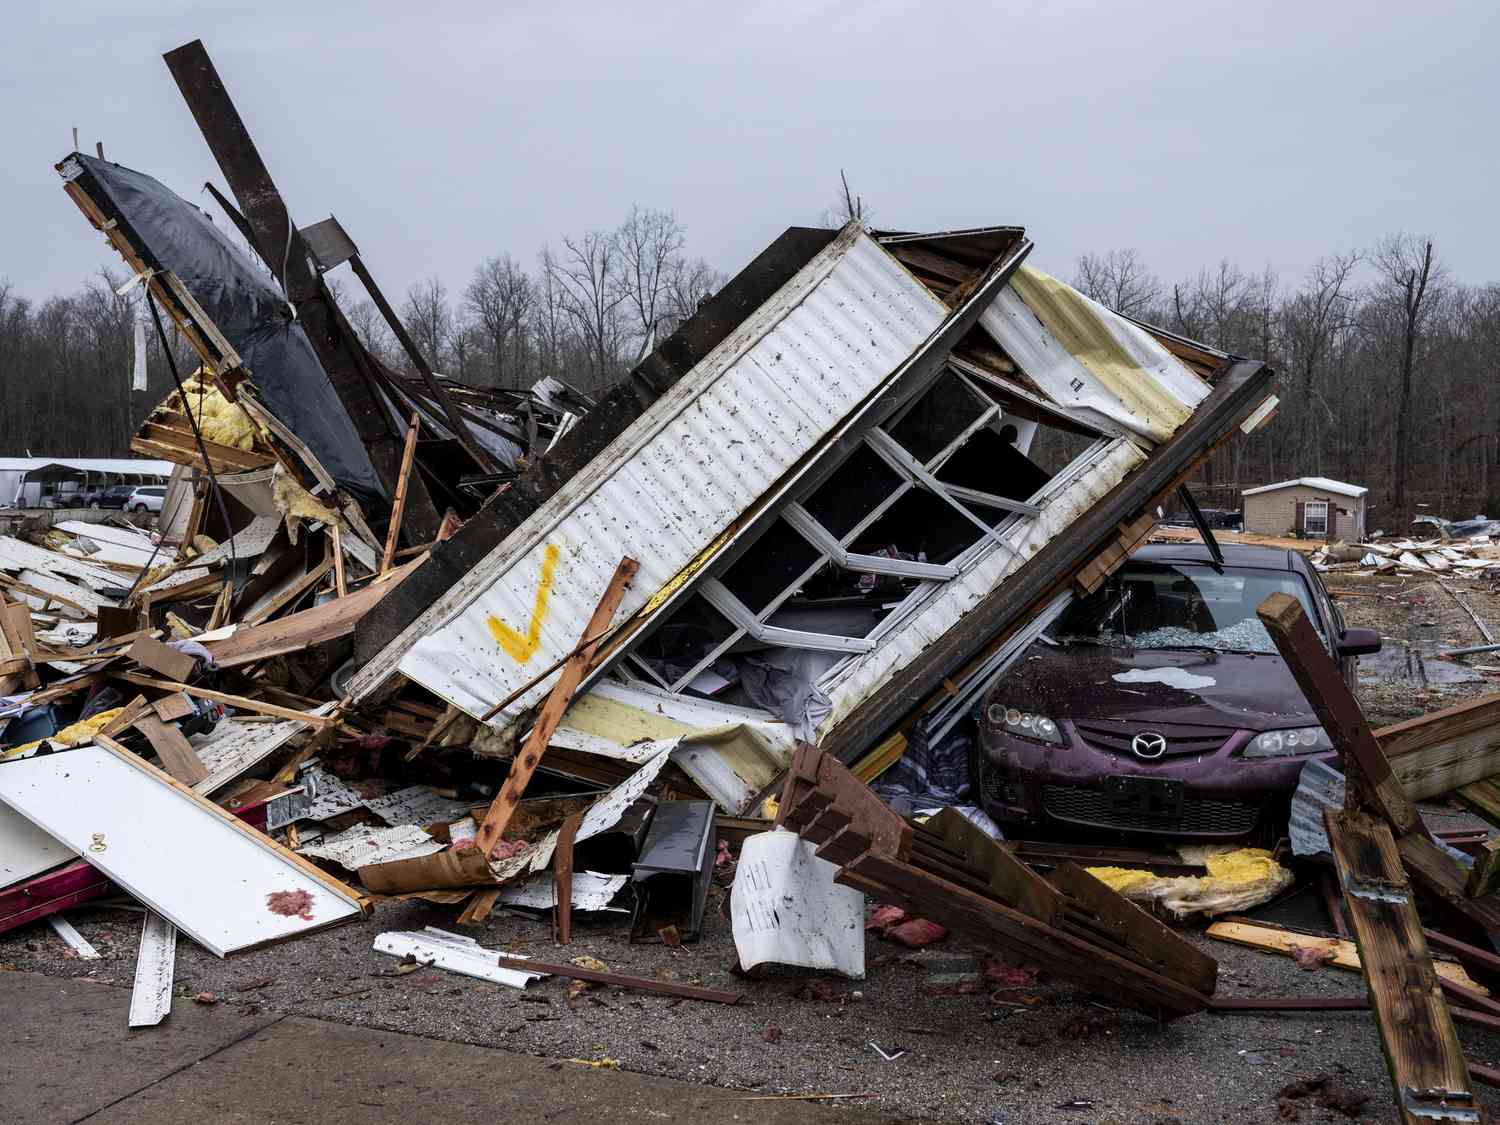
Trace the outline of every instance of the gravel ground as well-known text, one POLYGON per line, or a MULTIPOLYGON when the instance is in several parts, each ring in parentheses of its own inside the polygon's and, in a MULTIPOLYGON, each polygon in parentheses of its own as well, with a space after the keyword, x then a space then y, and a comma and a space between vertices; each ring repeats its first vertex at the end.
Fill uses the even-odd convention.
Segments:
MULTIPOLYGON (((209 992, 219 1004, 254 1012, 290 1013, 557 1058, 616 1059, 624 1069, 763 1093, 870 1093, 893 1121, 1194 1123, 1281 1121, 1275 1094, 1293 1080, 1327 1075, 1367 1101, 1361 1120, 1395 1121, 1380 1045, 1367 1012, 1200 1015, 1162 1025, 1043 977, 1032 987, 996 992, 980 981, 978 952, 951 939, 915 952, 870 937, 866 981, 795 972, 741 981, 728 972, 735 956, 721 888, 715 888, 702 942, 676 949, 627 944, 622 915, 580 919, 566 951, 552 943, 547 922, 519 913, 499 913, 469 933, 486 946, 556 960, 587 953, 628 974, 743 990, 745 1002, 729 1007, 604 987, 568 999, 568 982, 549 978, 522 992, 427 968, 397 974, 395 960, 370 949, 377 932, 431 925, 456 931, 455 909, 416 902, 383 902, 369 920, 221 961, 183 940, 177 960, 177 1004, 209 992)), ((1457 644, 1480 640, 1472 620, 1433 582, 1330 575, 1329 586, 1356 594, 1339 599, 1349 625, 1377 627, 1390 643, 1457 644)), ((78 961, 44 922, 0 937, 0 967, 130 984, 142 915, 122 905, 71 910, 67 916, 103 954, 101 962, 78 961)), ((1184 932, 1219 959, 1221 996, 1357 996, 1365 991, 1359 976, 1333 969, 1304 972, 1285 958, 1208 940, 1193 928, 1184 932)), ((1373 725, 1393 722, 1494 689, 1490 682, 1443 685, 1364 677, 1359 693, 1373 725)), ((1318 897, 1306 884, 1264 912, 1268 918, 1320 931, 1329 925, 1318 897)), ((1480 583, 1465 583, 1462 595, 1485 620, 1500 621, 1500 596, 1480 583)), ((1467 1054, 1474 1062, 1500 1063, 1500 1040, 1461 1028, 1467 1054)), ((1436 828, 1461 828, 1478 822, 1441 803, 1423 809, 1436 828)), ((1347 1121, 1353 1119, 1304 1099, 1294 1104, 1300 1121, 1347 1121)), ((123 993, 119 1029, 126 1034, 123 993)))
MULTIPOLYGON (((221 961, 186 941, 178 945, 177 1005, 204 991, 243 1011, 291 1013, 558 1058, 617 1059, 625 1069, 764 1093, 873 1093, 892 1120, 978 1122, 1279 1122, 1275 1094, 1292 1080, 1327 1074, 1368 1101, 1363 1120, 1392 1121, 1385 1068, 1371 1018, 1361 1012, 1191 1016, 1163 1026, 1044 977, 1034 987, 998 992, 978 986, 978 953, 949 939, 916 953, 871 937, 867 980, 787 973, 764 980, 739 982, 727 970, 735 957, 728 922, 715 903, 702 942, 679 949, 626 944, 622 921, 584 922, 566 952, 551 943, 546 922, 506 913, 469 932, 487 946, 552 959, 589 952, 619 971, 745 991, 746 1000, 735 1008, 607 988, 592 989, 570 1003, 565 980, 546 979, 521 992, 432 969, 392 975, 398 961, 371 951, 380 930, 455 926, 453 909, 389 901, 369 920, 221 961), (887 1063, 870 1044, 903 1056, 887 1063)), ((117 908, 79 908, 68 916, 105 957, 100 963, 75 960, 45 923, 0 937, 0 967, 130 984, 141 915, 117 908)), ((1353 996, 1364 992, 1359 976, 1330 968, 1305 973, 1287 959, 1188 934, 1220 960, 1220 996, 1353 996)), ((1270 908, 1271 917, 1312 928, 1327 927, 1316 894, 1304 889, 1270 908)), ((1462 1030, 1471 1060, 1500 1063, 1500 1042, 1462 1030)), ((1300 1121, 1350 1120, 1303 1100, 1300 1121)), ((123 992, 119 1032, 126 1034, 123 992)))

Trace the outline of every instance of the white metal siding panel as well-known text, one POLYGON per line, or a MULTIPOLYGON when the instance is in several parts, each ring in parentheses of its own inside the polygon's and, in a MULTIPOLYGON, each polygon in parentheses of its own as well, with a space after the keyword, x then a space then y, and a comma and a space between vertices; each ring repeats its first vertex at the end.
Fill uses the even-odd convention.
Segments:
MULTIPOLYGON (((909 357, 942 324, 949 310, 866 235, 859 232, 812 261, 778 296, 802 288, 793 301, 768 319, 756 313, 754 334, 736 333, 698 365, 590 465, 402 636, 416 638, 399 662, 400 671, 472 714, 480 714, 575 647, 621 556, 639 560, 642 568, 621 609, 632 614, 688 564, 909 357), (487 622, 491 618, 536 641, 515 659, 497 643, 487 622), (558 555, 544 609, 533 624, 548 548, 558 555)), ((495 722, 501 723, 546 694, 551 678, 525 695, 495 722)))
POLYGON ((1040 517, 1015 521, 1004 535, 1016 552, 1014 556, 991 542, 956 578, 935 588, 934 595, 909 618, 884 637, 872 652, 851 659, 826 687, 834 705, 832 711, 819 727, 820 737, 891 680, 893 676, 949 630, 980 601, 1147 458, 1127 438, 1114 441, 1070 483, 1049 498, 1040 517))
MULTIPOLYGON (((1058 314, 1047 306, 1032 308, 1012 282, 1002 289, 979 322, 1042 391, 1059 405, 1092 413, 1111 430, 1122 429, 1160 443, 1172 434, 1211 390, 1208 385, 1143 330, 1108 309, 1072 291, 1067 311, 1074 316, 1090 318, 1087 328, 1110 339, 1119 351, 1107 365, 1086 352, 1076 356, 1044 320, 1058 314)), ((1046 275, 1023 266, 1030 293, 1042 292, 1041 285, 1061 285, 1046 275)))

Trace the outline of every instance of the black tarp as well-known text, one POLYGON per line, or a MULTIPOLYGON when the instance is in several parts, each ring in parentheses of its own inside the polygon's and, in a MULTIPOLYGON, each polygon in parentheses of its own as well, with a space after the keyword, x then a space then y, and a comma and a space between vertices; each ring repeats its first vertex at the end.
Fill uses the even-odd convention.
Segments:
POLYGON ((104 160, 75 153, 62 165, 64 177, 77 180, 109 218, 114 218, 149 267, 174 272, 240 356, 262 403, 308 447, 337 484, 365 504, 387 498, 355 427, 286 300, 272 278, 214 224, 207 215, 150 176, 104 160))

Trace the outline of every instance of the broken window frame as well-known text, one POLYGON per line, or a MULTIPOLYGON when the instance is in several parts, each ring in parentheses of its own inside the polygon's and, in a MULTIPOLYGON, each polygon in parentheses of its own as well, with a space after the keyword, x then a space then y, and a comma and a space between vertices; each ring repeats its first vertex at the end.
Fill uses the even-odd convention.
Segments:
POLYGON ((683 675, 670 682, 638 654, 639 640, 618 670, 626 679, 641 682, 629 664, 644 673, 649 681, 676 695, 688 691, 693 681, 748 638, 771 646, 837 653, 842 655, 819 680, 820 684, 836 676, 854 658, 873 650, 884 636, 910 617, 940 586, 958 577, 984 553, 996 547, 1015 554, 1006 537, 1018 521, 1037 517, 1050 494, 1070 485, 1116 440, 1049 403, 1035 403, 1096 435, 1095 440, 1023 502, 941 481, 936 474, 978 432, 989 427, 998 433, 1006 422, 1034 422, 1008 413, 1005 403, 986 391, 951 359, 923 392, 894 408, 834 462, 802 484, 781 506, 776 518, 786 523, 816 551, 818 555, 757 613, 723 583, 724 574, 756 545, 759 536, 734 555, 719 562, 698 586, 697 593, 737 628, 701 656, 683 675), (791 629, 770 624, 770 620, 817 572, 830 565, 858 573, 877 573, 917 579, 917 583, 865 636, 853 637, 791 629), (954 508, 979 529, 980 535, 948 565, 893 559, 850 551, 849 547, 912 489, 922 489, 954 508), (873 453, 899 477, 890 495, 874 505, 843 537, 833 535, 804 504, 861 446, 873 453), (926 462, 921 462, 889 433, 944 378, 955 378, 975 399, 981 411, 926 462), (1007 513, 993 525, 974 513, 973 506, 1007 513))

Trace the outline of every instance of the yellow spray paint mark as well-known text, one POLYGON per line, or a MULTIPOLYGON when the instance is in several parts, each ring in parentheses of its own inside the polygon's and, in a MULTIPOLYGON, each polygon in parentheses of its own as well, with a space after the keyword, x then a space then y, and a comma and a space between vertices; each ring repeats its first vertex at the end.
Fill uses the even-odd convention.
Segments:
POLYGON ((545 549, 540 578, 531 617, 524 635, 508 626, 493 615, 487 617, 486 624, 499 646, 519 664, 526 664, 540 647, 542 624, 545 618, 560 551, 556 545, 548 544, 545 549))

